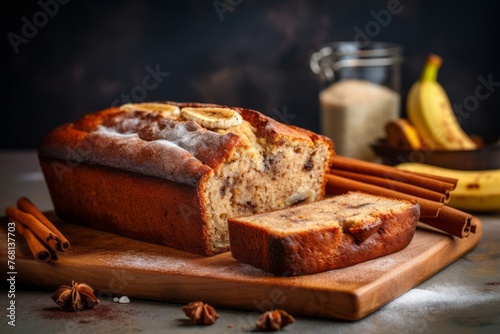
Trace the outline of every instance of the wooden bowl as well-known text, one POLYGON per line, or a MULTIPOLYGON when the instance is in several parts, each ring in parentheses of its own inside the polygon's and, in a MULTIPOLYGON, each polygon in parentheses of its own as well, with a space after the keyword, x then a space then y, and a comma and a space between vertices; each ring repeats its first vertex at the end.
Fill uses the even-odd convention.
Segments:
POLYGON ((390 165, 396 165, 405 162, 418 162, 446 168, 464 170, 483 170, 500 169, 500 145, 494 145, 486 146, 473 150, 461 150, 457 151, 435 150, 425 150, 417 151, 397 149, 389 146, 383 138, 370 146, 381 159, 383 164, 390 165))

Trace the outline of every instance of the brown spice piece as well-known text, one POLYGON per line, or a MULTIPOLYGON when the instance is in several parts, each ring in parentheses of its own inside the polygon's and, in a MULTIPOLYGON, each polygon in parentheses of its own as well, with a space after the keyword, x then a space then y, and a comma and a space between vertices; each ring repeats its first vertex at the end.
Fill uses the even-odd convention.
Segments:
POLYGON ((79 311, 85 309, 91 309, 99 304, 99 300, 95 297, 93 289, 88 285, 84 283, 80 284, 72 280, 72 286, 63 285, 53 294, 52 299, 61 307, 66 310, 79 311))
POLYGON ((208 304, 204 303, 200 301, 196 301, 182 307, 182 310, 189 319, 196 324, 209 325, 213 324, 219 317, 214 308, 208 304))
POLYGON ((54 252, 58 250, 56 246, 59 241, 58 236, 52 231, 44 225, 35 217, 31 214, 14 207, 10 206, 5 209, 5 214, 11 218, 11 219, 21 223, 27 228, 31 230, 36 236, 50 247, 51 247, 54 252))
POLYGON ((277 309, 272 311, 268 311, 260 315, 256 321, 256 325, 257 329, 265 331, 277 331, 294 322, 295 322, 295 318, 291 315, 285 311, 280 309, 277 309))
POLYGON ((63 252, 68 250, 70 246, 69 242, 66 238, 53 224, 29 199, 25 197, 18 198, 17 204, 18 208, 23 211, 32 215, 57 236, 56 243, 57 250, 63 252))
POLYGON ((43 243, 29 228, 25 228, 20 222, 14 219, 10 219, 15 223, 15 227, 18 232, 25 238, 28 246, 30 250, 36 259, 41 262, 56 261, 57 257, 56 253, 46 247, 43 243))

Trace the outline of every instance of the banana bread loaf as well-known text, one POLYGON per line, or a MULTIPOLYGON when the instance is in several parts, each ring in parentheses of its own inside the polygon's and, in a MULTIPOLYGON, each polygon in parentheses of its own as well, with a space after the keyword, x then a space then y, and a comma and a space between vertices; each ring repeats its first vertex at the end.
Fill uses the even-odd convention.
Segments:
POLYGON ((39 146, 39 158, 56 212, 64 220, 138 239, 205 255, 212 255, 229 250, 227 218, 247 215, 284 208, 302 202, 313 202, 323 198, 327 172, 334 152, 331 140, 306 130, 280 123, 256 111, 209 104, 160 102, 152 103, 128 104, 89 114, 73 123, 60 126, 46 135, 39 146))
POLYGON ((229 231, 232 256, 239 261, 261 268, 275 275, 284 276, 311 274, 344 267, 393 253, 406 247, 412 239, 420 213, 420 206, 415 203, 356 192, 350 192, 320 201, 271 212, 246 217, 229 219, 229 231))

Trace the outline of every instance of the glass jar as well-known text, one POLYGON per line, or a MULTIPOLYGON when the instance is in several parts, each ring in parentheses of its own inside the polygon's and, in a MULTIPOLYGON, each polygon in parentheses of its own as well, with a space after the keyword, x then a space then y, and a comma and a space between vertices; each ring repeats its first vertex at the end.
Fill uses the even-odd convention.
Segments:
POLYGON ((373 142, 385 136, 385 126, 389 120, 399 117, 400 113, 400 65, 402 61, 400 46, 394 43, 378 42, 363 43, 355 42, 335 42, 322 47, 310 56, 310 68, 319 80, 320 88, 319 96, 321 113, 321 132, 332 139, 335 143, 337 154, 364 160, 375 160, 375 155, 370 146, 373 142))

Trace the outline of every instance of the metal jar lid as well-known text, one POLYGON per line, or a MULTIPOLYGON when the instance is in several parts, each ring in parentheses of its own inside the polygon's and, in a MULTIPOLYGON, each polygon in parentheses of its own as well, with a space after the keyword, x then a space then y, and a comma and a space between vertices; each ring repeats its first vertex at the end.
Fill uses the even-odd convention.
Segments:
POLYGON ((343 68, 352 67, 361 67, 390 66, 399 65, 402 61, 401 52, 401 48, 398 44, 385 42, 377 42, 363 43, 351 41, 347 42, 336 42, 324 45, 316 52, 311 55, 310 60, 310 69, 323 81, 333 81, 335 77, 335 73, 339 71, 343 68))

